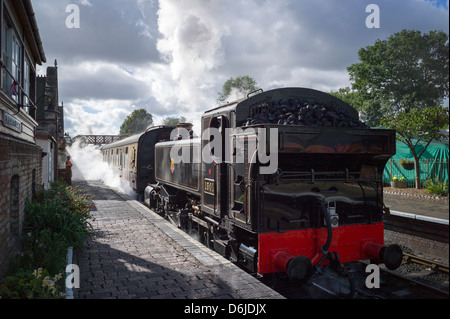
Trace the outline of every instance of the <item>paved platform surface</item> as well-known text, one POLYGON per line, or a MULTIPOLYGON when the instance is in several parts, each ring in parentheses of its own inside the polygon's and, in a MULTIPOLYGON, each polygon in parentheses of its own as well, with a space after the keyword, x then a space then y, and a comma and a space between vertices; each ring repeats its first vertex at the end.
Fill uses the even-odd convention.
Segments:
POLYGON ((80 288, 74 291, 75 299, 136 299, 140 298, 151 299, 283 299, 283 297, 218 254, 205 247, 129 196, 116 192, 99 182, 88 182, 74 182, 73 185, 85 189, 95 196, 94 200, 96 208, 92 213, 95 220, 92 224, 94 228, 94 234, 86 243, 86 249, 75 254, 75 261, 80 269, 80 288))
POLYGON ((390 210, 402 212, 415 215, 427 216, 428 217, 446 220, 449 221, 449 205, 448 201, 441 200, 437 200, 423 199, 418 197, 408 196, 393 195, 389 194, 384 194, 384 201, 386 206, 390 208, 390 210))

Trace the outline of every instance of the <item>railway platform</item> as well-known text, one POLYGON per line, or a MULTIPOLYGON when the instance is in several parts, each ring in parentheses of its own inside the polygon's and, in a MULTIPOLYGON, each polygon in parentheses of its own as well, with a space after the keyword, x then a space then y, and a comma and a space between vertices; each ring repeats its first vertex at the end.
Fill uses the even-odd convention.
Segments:
POLYGON ((448 240, 449 218, 449 211, 448 200, 444 199, 436 199, 424 198, 407 194, 402 195, 385 192, 384 197, 384 203, 390 210, 391 216, 385 219, 385 240, 390 243, 395 243, 400 245, 405 251, 426 259, 431 260, 447 265, 449 264, 449 244, 448 240))
POLYGON ((384 200, 385 204, 391 211, 406 214, 413 216, 422 216, 419 218, 423 218, 439 222, 439 220, 449 222, 449 205, 448 201, 442 200, 423 199, 423 198, 411 196, 402 196, 394 194, 384 193, 384 200))
POLYGON ((80 288, 74 290, 74 299, 252 299, 285 299, 252 276, 178 229, 137 201, 106 186, 101 182, 87 181, 74 181, 73 185, 88 190, 94 197, 95 207, 92 212, 94 233, 86 242, 86 248, 75 253, 74 260, 80 270, 80 288))

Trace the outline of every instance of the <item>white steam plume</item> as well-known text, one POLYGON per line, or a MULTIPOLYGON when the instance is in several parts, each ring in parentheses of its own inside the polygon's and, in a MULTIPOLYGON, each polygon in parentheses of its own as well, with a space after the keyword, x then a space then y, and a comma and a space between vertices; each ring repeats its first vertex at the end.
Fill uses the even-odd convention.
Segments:
POLYGON ((132 197, 135 198, 136 194, 131 187, 121 180, 119 176, 114 174, 113 170, 107 163, 103 161, 103 157, 101 151, 93 145, 88 145, 82 146, 79 141, 66 148, 73 164, 72 171, 72 181, 88 181, 90 180, 101 181, 106 185, 132 197))
POLYGON ((247 92, 239 88, 237 88, 233 87, 227 97, 226 102, 232 102, 245 98, 249 92, 247 92))
POLYGON ((216 18, 223 9, 224 2, 215 0, 194 0, 190 1, 174 0, 167 0, 159 2, 158 20, 159 32, 164 36, 157 44, 158 49, 162 55, 170 64, 172 78, 177 84, 177 91, 179 102, 188 110, 201 110, 212 105, 216 92, 213 84, 211 71, 224 64, 225 60, 225 55, 222 45, 222 38, 230 33, 229 27, 221 23, 216 18))

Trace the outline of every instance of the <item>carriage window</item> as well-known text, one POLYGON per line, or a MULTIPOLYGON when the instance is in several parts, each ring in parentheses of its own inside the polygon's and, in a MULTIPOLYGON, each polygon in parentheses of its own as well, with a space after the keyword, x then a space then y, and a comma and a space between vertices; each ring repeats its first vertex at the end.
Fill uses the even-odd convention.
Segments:
POLYGON ((131 163, 131 168, 134 169, 135 169, 136 165, 136 150, 137 149, 133 148, 133 155, 131 163))

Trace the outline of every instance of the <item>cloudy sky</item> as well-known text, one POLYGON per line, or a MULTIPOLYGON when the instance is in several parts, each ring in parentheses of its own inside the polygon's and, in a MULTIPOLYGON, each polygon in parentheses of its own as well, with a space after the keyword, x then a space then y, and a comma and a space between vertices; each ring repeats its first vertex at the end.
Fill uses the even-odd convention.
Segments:
POLYGON ((38 74, 45 74, 46 67, 58 60, 59 74, 59 96, 65 107, 65 130, 73 137, 80 134, 118 134, 120 125, 134 109, 145 108, 154 116, 155 124, 161 124, 163 119, 170 116, 183 116, 198 126, 200 117, 204 111, 217 106, 216 100, 224 82, 230 78, 245 75, 252 76, 263 90, 291 86, 312 88, 325 91, 335 91, 350 84, 346 67, 358 61, 357 54, 358 50, 404 29, 415 29, 424 32, 439 30, 449 33, 449 0, 194 0, 32 0, 48 63, 38 68, 38 74), (380 12, 380 28, 366 28, 366 7, 370 4, 378 5, 380 12), (73 12, 65 10, 72 3, 80 9, 80 28, 67 28, 66 20, 73 12))

